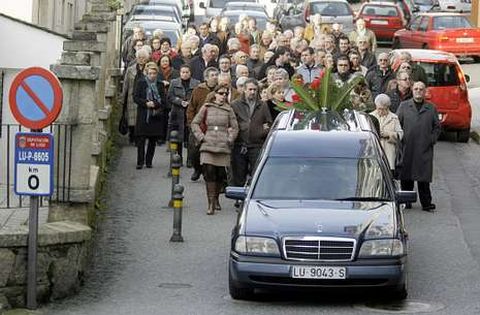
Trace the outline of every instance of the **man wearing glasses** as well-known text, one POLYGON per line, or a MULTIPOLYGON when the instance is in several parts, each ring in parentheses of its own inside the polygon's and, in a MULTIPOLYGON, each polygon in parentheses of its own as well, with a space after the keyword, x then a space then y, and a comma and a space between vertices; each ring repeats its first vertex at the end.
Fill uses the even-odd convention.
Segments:
POLYGON ((423 67, 412 61, 412 57, 410 53, 406 51, 404 51, 400 53, 400 61, 402 64, 405 63, 409 63, 411 67, 410 72, 411 70, 411 74, 410 77, 413 82, 420 81, 421 81, 426 85, 428 85, 428 82, 426 73, 423 67))
POLYGON ((399 70, 396 75, 397 87, 394 89, 385 93, 390 97, 391 101, 390 109, 392 112, 396 112, 401 102, 408 100, 412 98, 412 92, 411 88, 412 82, 408 72, 403 70, 399 70))
POLYGON ((394 79, 394 74, 390 66, 390 65, 387 53, 380 53, 378 59, 378 65, 369 69, 366 75, 366 80, 374 99, 378 95, 386 92, 387 85, 390 80, 394 79))

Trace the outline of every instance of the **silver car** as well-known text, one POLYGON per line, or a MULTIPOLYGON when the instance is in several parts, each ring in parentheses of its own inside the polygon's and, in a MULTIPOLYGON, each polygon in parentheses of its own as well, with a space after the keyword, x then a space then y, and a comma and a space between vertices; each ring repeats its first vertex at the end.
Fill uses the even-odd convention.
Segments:
POLYGON ((322 19, 322 23, 327 24, 339 23, 343 25, 343 30, 346 34, 354 29, 354 13, 349 3, 345 0, 307 0, 305 7, 305 18, 308 23, 311 17, 317 13, 321 15, 322 19))

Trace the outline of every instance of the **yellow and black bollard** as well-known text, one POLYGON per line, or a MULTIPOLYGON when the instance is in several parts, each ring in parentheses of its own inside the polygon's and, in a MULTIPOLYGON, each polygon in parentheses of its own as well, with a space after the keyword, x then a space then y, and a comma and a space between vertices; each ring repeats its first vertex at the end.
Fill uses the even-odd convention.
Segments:
POLYGON ((178 154, 178 148, 179 144, 178 137, 178 131, 174 130, 173 129, 170 133, 169 145, 170 157, 170 168, 168 174, 169 177, 172 176, 171 171, 173 160, 174 155, 177 154, 178 154))
POLYGON ((171 170, 170 172, 172 176, 171 189, 171 198, 169 203, 169 207, 173 207, 174 195, 174 189, 177 184, 179 184, 180 178, 180 171, 182 160, 179 154, 174 154, 172 158, 171 166, 171 170))
POLYGON ((184 240, 182 234, 182 219, 183 205, 183 201, 184 195, 183 197, 184 187, 180 184, 175 184, 173 191, 173 205, 174 209, 173 226, 173 233, 170 239, 170 242, 183 242, 184 240))

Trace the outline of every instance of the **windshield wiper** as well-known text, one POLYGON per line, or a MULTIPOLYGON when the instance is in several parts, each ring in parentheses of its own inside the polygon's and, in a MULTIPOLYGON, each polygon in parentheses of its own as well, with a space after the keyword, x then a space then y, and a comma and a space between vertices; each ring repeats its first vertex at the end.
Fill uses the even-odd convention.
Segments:
POLYGON ((386 198, 374 197, 349 197, 345 198, 339 198, 334 200, 339 201, 383 201, 381 202, 393 201, 391 200, 386 198))

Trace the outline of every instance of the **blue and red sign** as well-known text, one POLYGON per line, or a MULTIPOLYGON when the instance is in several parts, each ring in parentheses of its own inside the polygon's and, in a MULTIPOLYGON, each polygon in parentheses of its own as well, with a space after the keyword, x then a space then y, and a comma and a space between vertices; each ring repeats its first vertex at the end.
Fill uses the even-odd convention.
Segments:
POLYGON ((9 93, 9 100, 11 112, 16 120, 22 125, 31 129, 41 129, 51 124, 59 115, 62 107, 63 95, 61 85, 57 77, 51 71, 38 67, 32 67, 21 71, 15 78, 12 83, 9 93))
POLYGON ((15 192, 19 195, 42 196, 50 196, 53 192, 54 147, 54 140, 52 134, 42 133, 34 133, 20 132, 15 135, 15 192))

